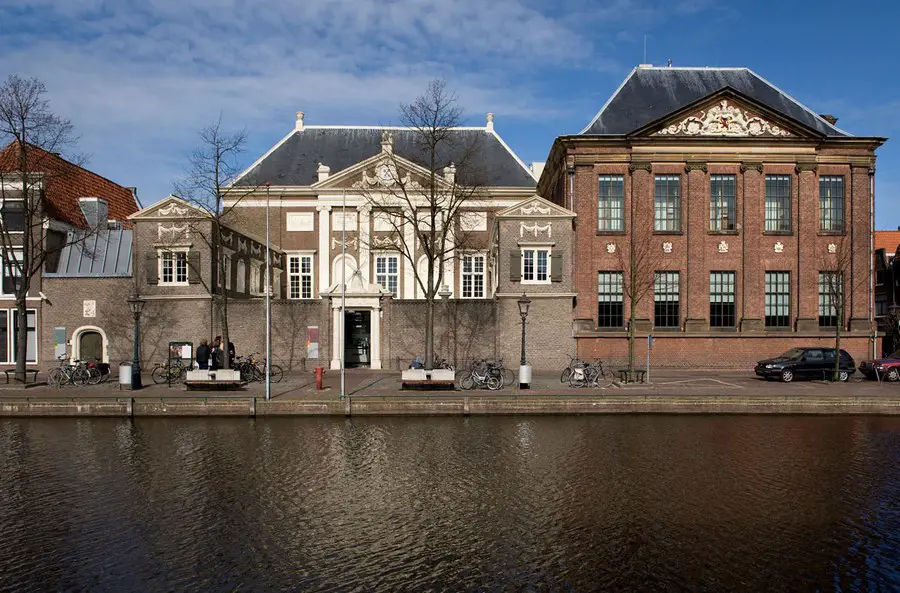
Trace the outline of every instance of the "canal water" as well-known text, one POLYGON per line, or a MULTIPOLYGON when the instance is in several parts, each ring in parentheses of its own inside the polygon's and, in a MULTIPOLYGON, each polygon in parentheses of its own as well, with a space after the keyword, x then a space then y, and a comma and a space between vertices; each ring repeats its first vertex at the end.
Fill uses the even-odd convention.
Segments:
POLYGON ((719 591, 900 590, 900 419, 856 417, 763 417, 610 416, 606 417, 551 417, 320 419, 64 419, 0 420, 0 591, 335 591, 526 590, 719 591))

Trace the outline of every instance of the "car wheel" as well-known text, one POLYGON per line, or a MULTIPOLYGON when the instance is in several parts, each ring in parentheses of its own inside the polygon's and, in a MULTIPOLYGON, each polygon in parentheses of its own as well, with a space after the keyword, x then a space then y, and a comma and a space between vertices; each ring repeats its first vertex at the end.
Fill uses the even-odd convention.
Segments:
POLYGON ((845 382, 849 381, 850 376, 849 372, 845 371, 839 371, 838 376, 838 380, 841 382, 845 382))
POLYGON ((893 382, 900 380, 900 371, 897 367, 893 367, 888 370, 886 377, 888 381, 893 382))
POLYGON ((794 372, 790 369, 784 369, 781 373, 781 380, 784 382, 791 382, 794 378, 794 372))

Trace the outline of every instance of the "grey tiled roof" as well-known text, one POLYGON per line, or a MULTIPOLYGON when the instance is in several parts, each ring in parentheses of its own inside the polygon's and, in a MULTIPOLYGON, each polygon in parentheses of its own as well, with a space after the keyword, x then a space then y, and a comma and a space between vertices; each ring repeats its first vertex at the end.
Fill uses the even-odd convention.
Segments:
POLYGON ((818 131, 827 136, 849 136, 846 132, 840 130, 752 71, 746 68, 693 68, 639 67, 634 70, 595 118, 580 134, 589 135, 620 135, 627 134, 724 88, 729 87, 783 115, 818 131))
POLYGON ((127 277, 131 275, 132 230, 116 229, 118 230, 101 230, 85 235, 87 231, 79 230, 67 232, 67 244, 59 254, 59 261, 55 272, 45 272, 43 276, 52 277, 127 277))
MULTIPOLYGON (((327 165, 332 176, 339 172, 381 152, 382 127, 361 128, 349 127, 322 127, 308 126, 301 131, 296 131, 238 181, 236 185, 254 185, 269 182, 274 186, 287 185, 307 186, 318 180, 316 169, 320 163, 327 165)), ((438 170, 451 163, 459 164, 474 142, 478 147, 477 169, 484 174, 479 184, 498 187, 535 187, 536 182, 523 165, 504 145, 496 135, 481 128, 460 128, 453 131, 452 145, 438 151, 438 170)), ((405 129, 391 129, 394 139, 394 151, 398 156, 427 167, 424 161, 426 153, 417 145, 415 132, 405 129)), ((462 182, 463 167, 459 167, 462 182)))

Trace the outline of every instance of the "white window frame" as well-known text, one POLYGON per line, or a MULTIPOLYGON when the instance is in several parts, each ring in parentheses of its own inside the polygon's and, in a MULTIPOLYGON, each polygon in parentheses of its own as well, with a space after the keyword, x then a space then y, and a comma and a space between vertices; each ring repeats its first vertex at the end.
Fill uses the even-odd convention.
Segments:
POLYGON ((374 275, 376 284, 396 295, 400 294, 400 275, 401 265, 399 255, 394 253, 381 253, 375 252, 373 256, 374 275), (385 272, 379 272, 378 270, 379 260, 385 260, 385 272), (395 263, 395 272, 390 273, 388 264, 392 259, 395 263), (389 280, 392 276, 395 280, 396 290, 391 290, 389 280), (380 278, 385 279, 384 283, 380 282, 380 278))
POLYGON ((250 266, 250 280, 249 293, 252 295, 257 295, 261 294, 260 290, 261 280, 260 265, 252 260, 250 266))
MULTIPOLYGON (((15 360, 14 352, 16 339, 14 328, 14 318, 16 311, 15 309, 0 309, 0 315, 6 315, 7 323, 7 360, 0 360, 0 365, 15 365, 15 360)), ((39 323, 37 310, 29 307, 26 311, 26 320, 28 315, 33 313, 35 318, 35 326, 33 334, 32 332, 35 358, 32 360, 26 360, 26 364, 38 364, 40 358, 38 334, 39 330, 39 323)))
POLYGON ((312 253, 289 253, 286 258, 288 279, 287 288, 287 297, 291 300, 310 300, 315 298, 315 255, 312 253), (304 295, 304 279, 308 279, 308 296, 304 295), (296 297, 293 291, 293 281, 296 277, 297 283, 297 290, 296 297), (293 272, 292 265, 296 260, 297 264, 297 271, 293 272), (304 262, 308 263, 308 270, 304 270, 304 262))
MULTIPOLYGON (((17 278, 21 276, 20 266, 7 266, 7 261, 4 256, 0 261, 2 275, 0 275, 0 297, 13 298, 15 297, 15 290, 9 294, 4 291, 5 278, 8 269, 10 278, 17 278)), ((22 262, 23 254, 21 250, 15 249, 12 252, 12 258, 21 263, 22 262)))
POLYGON ((246 293, 246 264, 243 259, 239 259, 236 266, 236 292, 241 293, 246 293))
POLYGON ((552 275, 551 264, 552 266, 552 247, 548 246, 530 246, 526 247, 521 247, 521 284, 550 284, 552 275), (545 278, 540 278, 538 272, 538 267, 539 253, 546 252, 546 261, 545 278), (526 273, 526 255, 530 252, 533 256, 533 272, 530 279, 526 273))
POLYGON ((471 252, 460 254, 460 288, 459 293, 463 299, 482 299, 487 298, 487 257, 485 253, 477 252, 471 252), (480 260, 482 265, 480 272, 476 272, 474 268, 474 264, 476 260, 480 260), (480 296, 475 296, 476 281, 480 284, 481 292, 480 296), (472 278, 469 294, 466 291, 466 279, 472 278), (472 263, 472 269, 466 272, 466 262, 468 258, 472 263))
POLYGON ((226 253, 224 256, 224 285, 226 290, 232 290, 232 255, 226 253))
POLYGON ((176 247, 172 248, 158 249, 158 284, 161 286, 188 286, 190 275, 189 248, 185 247, 181 248, 176 247), (172 280, 166 282, 164 272, 167 256, 172 256, 172 280), (184 281, 177 280, 178 256, 183 256, 184 260, 184 281))

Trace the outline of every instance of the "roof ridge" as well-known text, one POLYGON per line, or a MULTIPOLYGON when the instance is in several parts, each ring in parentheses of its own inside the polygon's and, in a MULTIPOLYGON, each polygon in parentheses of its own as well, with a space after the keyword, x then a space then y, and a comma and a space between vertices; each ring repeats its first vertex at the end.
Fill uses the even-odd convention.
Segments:
POLYGON ((638 68, 639 67, 634 67, 631 71, 620 84, 615 91, 607 100, 591 121, 579 134, 585 134, 599 119, 604 111, 627 83, 634 75, 638 68))

